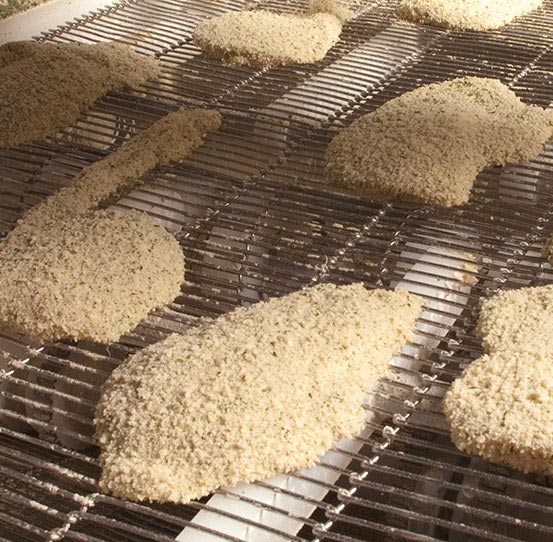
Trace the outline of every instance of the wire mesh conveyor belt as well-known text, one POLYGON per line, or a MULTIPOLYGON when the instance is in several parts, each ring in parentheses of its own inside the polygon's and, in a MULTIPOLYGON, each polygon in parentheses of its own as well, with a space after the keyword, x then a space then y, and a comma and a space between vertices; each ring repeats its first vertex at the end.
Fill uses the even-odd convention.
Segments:
POLYGON ((500 289, 553 282, 553 273, 538 252, 553 227, 553 149, 550 144, 532 164, 487 170, 479 176, 469 204, 455 209, 438 209, 408 204, 367 202, 324 184, 323 150, 334 133, 353 119, 422 84, 465 75, 497 77, 527 102, 549 107, 553 93, 553 2, 499 31, 458 33, 397 22, 394 1, 356 1, 356 17, 346 25, 340 41, 320 64, 264 70, 228 68, 205 59, 190 41, 195 24, 206 17, 255 5, 284 11, 297 9, 303 2, 220 0, 126 0, 43 35, 41 40, 93 42, 116 39, 162 59, 163 77, 137 90, 109 94, 71 127, 47 141, 0 151, 0 224, 6 232, 25 209, 70 180, 84 166, 101 157, 154 120, 181 104, 216 107, 224 114, 224 123, 190 159, 146 174, 142 186, 117 203, 120 207, 144 209, 178 235, 188 262, 183 294, 166 310, 156 312, 116 344, 106 346, 86 342, 27 345, 7 336, 1 339, 0 428, 0 535, 4 541, 194 541, 412 541, 553 541, 553 486, 547 477, 523 474, 462 454, 451 444, 439 404, 449 384, 482 349, 473 332, 480 301, 500 289), (312 469, 219 493, 186 506, 130 503, 97 493, 99 470, 92 434, 93 411, 100 385, 127 354, 173 331, 184 330, 198 319, 321 281, 348 282, 356 279, 372 287, 401 286, 426 297, 427 307, 417 326, 417 338, 392 361, 393 372, 367 401, 368 425, 360 437, 340 443, 312 469))

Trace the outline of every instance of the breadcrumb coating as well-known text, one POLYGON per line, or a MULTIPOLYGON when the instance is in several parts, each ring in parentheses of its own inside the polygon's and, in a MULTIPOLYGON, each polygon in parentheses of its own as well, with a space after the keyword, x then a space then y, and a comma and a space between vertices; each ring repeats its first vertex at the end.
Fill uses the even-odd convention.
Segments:
POLYGON ((47 341, 65 338, 111 342, 133 328, 153 309, 172 301, 179 293, 184 271, 184 256, 177 241, 163 228, 142 212, 121 212, 109 210, 90 212, 51 224, 24 236, 12 236, 0 244, 0 325, 5 331, 21 334, 39 341, 47 341))
POLYGON ((553 235, 551 235, 545 243, 542 249, 542 256, 546 258, 549 262, 549 263, 553 265, 553 235))
POLYGON ((207 133, 214 131, 220 126, 221 116, 217 111, 200 109, 188 109, 183 107, 153 123, 150 127, 130 140, 105 158, 89 166, 67 187, 61 189, 29 210, 10 235, 18 235, 30 229, 41 228, 53 222, 77 215, 97 206, 100 202, 122 190, 130 187, 136 183, 136 179, 154 167, 175 160, 183 159, 199 147, 207 133))
POLYGON ((321 285, 239 309, 213 320, 206 320, 183 335, 174 334, 161 342, 136 353, 115 370, 104 385, 96 413, 96 434, 101 450, 100 460, 103 470, 100 481, 101 490, 132 501, 148 500, 184 503, 208 494, 221 486, 264 479, 276 474, 310 466, 337 440, 358 433, 364 425, 363 400, 365 394, 387 370, 389 359, 413 334, 413 327, 421 308, 421 298, 403 291, 366 290, 361 284, 339 286, 321 285))
POLYGON ((472 454, 477 454, 493 462, 509 465, 525 472, 544 472, 553 475, 553 374, 553 356, 551 351, 519 351, 511 349, 505 349, 484 356, 473 362, 453 384, 445 397, 444 410, 451 426, 453 441, 459 449, 472 454))
POLYGON ((343 24, 352 14, 345 6, 334 0, 313 0, 307 13, 293 14, 281 14, 263 10, 232 12, 203 21, 196 28, 194 34, 194 42, 210 56, 220 59, 226 64, 268 67, 297 63, 311 63, 321 60, 332 46, 337 42, 341 33, 343 24))
POLYGON ((137 54, 128 46, 116 43, 84 44, 63 44, 28 42, 11 42, 0 47, 0 148, 26 143, 52 135, 76 121, 84 110, 105 93, 128 86, 136 86, 158 76, 160 68, 158 59, 137 54))
POLYGON ((553 335, 548 331, 553 330, 553 285, 502 291, 484 302, 480 313, 477 330, 487 352, 495 352, 505 350, 535 350, 553 352, 553 335))
POLYGON ((480 314, 477 330, 488 353, 472 363, 453 384, 444 399, 444 412, 450 424, 452 440, 459 449, 498 463, 508 465, 526 472, 545 472, 553 475, 553 344, 550 332, 553 326, 553 285, 502 291, 484 302, 480 314))
POLYGON ((17 13, 25 11, 31 8, 40 5, 50 0, 5 0, 0 6, 0 20, 11 16, 17 13))
POLYGON ((469 29, 478 30, 496 29, 511 22, 515 18, 526 14, 542 5, 544 0, 402 0, 398 10, 399 16, 412 22, 427 24, 450 29, 463 30, 469 29))
POLYGON ((327 148, 327 175, 330 180, 363 196, 376 199, 394 199, 449 206, 459 205, 467 202, 477 174, 488 166, 525 162, 537 156, 553 133, 553 112, 525 104, 510 90, 498 80, 473 77, 466 77, 420 87, 386 103, 375 111, 356 120, 333 139, 327 148))

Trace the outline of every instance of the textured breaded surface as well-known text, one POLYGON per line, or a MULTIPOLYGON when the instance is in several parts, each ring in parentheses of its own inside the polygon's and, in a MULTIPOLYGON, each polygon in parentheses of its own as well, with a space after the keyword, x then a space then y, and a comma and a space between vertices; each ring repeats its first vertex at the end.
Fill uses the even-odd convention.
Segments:
POLYGON ((525 162, 537 156, 553 132, 553 113, 536 106, 525 105, 514 93, 497 80, 472 77, 467 77, 421 87, 388 102, 375 111, 360 118, 339 133, 330 143, 327 150, 327 174, 330 180, 368 198, 405 200, 449 206, 459 205, 467 201, 478 173, 488 166, 525 162))
POLYGON ((543 4, 543 0, 402 0, 398 10, 398 14, 409 21, 453 29, 471 29, 478 30, 495 29, 507 24, 517 17, 525 14, 537 8, 543 4))
POLYGON ((93 102, 108 91, 141 84, 159 74, 159 61, 152 57, 147 57, 134 52, 129 46, 113 43, 89 44, 59 44, 31 42, 11 42, 0 47, 0 148, 42 139, 73 123, 93 102))
POLYGON ((492 352, 503 350, 536 350, 553 352, 553 289, 553 285, 502 291, 484 302, 480 313, 478 325, 478 332, 487 351, 492 352))
MULTIPOLYGON (((535 471, 553 474, 553 355, 550 350, 529 352, 506 349, 482 357, 472 363, 454 383, 445 398, 444 411, 451 425, 452 439, 458 448, 469 453, 477 454, 493 462, 509 465, 525 472, 535 471)), ((551 327, 545 332, 550 333, 551 327)))
POLYGON ((364 419, 362 404, 364 395, 387 370, 389 359, 412 335, 415 321, 421 309, 420 298, 402 291, 368 291, 360 283, 349 286, 321 285, 234 311, 214 320, 207 320, 183 335, 174 335, 133 355, 114 371, 104 386, 96 414, 96 435, 101 448, 101 490, 126 499, 186 502, 210 493, 220 486, 257 480, 311 465, 338 439, 355 434, 363 427, 364 419))
POLYGON ((19 221, 18 225, 11 235, 20 234, 26 229, 43 227, 47 224, 73 216, 95 207, 102 201, 122 190, 131 187, 141 175, 156 166, 184 158, 200 146, 206 133, 216 130, 220 125, 221 117, 218 111, 182 108, 155 122, 147 129, 126 143, 107 157, 89 166, 67 187, 61 189, 35 206, 19 221))
POLYGON ((546 258, 549 262, 549 263, 553 265, 553 235, 551 235, 545 243, 542 249, 542 256, 546 258))
POLYGON ((0 20, 11 16, 17 13, 24 11, 41 4, 46 2, 49 0, 5 0, 4 3, 0 4, 0 20))
POLYGON ((488 353, 472 363, 453 384, 444 399, 444 412, 450 424, 452 441, 462 450, 527 472, 531 471, 553 473, 553 340, 551 332, 553 328, 553 285, 502 291, 484 302, 480 313, 477 330, 488 353))
POLYGON ((103 342, 112 342, 131 329, 153 309, 172 301, 179 293, 184 271, 184 258, 178 242, 167 232, 146 215, 138 212, 96 211, 58 222, 25 236, 13 236, 0 244, 0 326, 5 330, 22 334, 43 341, 65 338, 93 340, 103 342))
POLYGON ((344 21, 351 16, 349 10, 335 0, 313 0, 309 12, 297 14, 280 14, 263 10, 253 11, 231 12, 201 22, 196 28, 194 34, 194 42, 209 55, 232 65, 273 66, 295 63, 311 63, 322 59, 333 45, 338 41, 344 21))

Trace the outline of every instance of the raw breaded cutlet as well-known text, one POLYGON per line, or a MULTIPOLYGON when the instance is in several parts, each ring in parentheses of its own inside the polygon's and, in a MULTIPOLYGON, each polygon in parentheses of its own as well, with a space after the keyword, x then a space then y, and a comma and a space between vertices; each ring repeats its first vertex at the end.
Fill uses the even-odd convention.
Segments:
POLYGON ((484 356, 473 362, 453 384, 444 401, 444 412, 451 426, 452 439, 458 448, 466 452, 479 455, 490 461, 511 466, 525 472, 544 472, 553 475, 553 355, 551 350, 538 351, 504 349, 484 356))
POLYGON ((8 0, 1 3, 0 6, 0 20, 11 16, 17 13, 22 12, 46 2, 50 0, 8 0))
POLYGON ((101 342, 111 342, 132 329, 153 309, 172 301, 179 293, 184 271, 184 256, 178 243, 167 231, 142 212, 91 211, 32 231, 32 235, 14 236, 0 243, 0 327, 6 331, 13 332, 41 341, 60 339, 88 339, 101 342))
POLYGON ((486 30, 498 28, 511 22, 517 17, 524 15, 537 8, 543 4, 543 0, 402 0, 398 10, 399 16, 416 23, 428 24, 440 27, 459 30, 471 29, 476 30, 486 30))
POLYGON ((553 473, 553 340, 550 335, 553 324, 553 285, 502 291, 484 302, 481 309, 477 329, 487 354, 470 364, 447 392, 444 399, 444 412, 450 425, 452 440, 459 449, 525 471, 553 473))
POLYGON ((134 328, 150 311, 171 301, 178 295, 184 272, 184 257, 177 241, 161 227, 141 213, 119 213, 93 210, 105 199, 135 184, 138 177, 155 166, 185 157, 201 145, 205 134, 218 128, 222 119, 217 111, 181 108, 157 121, 144 131, 110 155, 86 168, 71 184, 48 197, 30 210, 17 224, 0 246, 0 305, 0 325, 5 329, 42 341, 66 338, 110 342, 134 328))
POLYGON ((128 86, 136 86, 159 75, 160 65, 157 59, 136 53, 129 46, 117 43, 83 44, 62 44, 31 42, 11 42, 0 47, 0 148, 30 142, 50 136, 76 121, 84 110, 105 93, 128 86))
POLYGON ((394 199, 450 206, 459 205, 467 202, 477 174, 486 167, 529 161, 537 156, 553 133, 553 112, 525 104, 510 90, 498 80, 474 77, 466 77, 420 87, 388 102, 373 112, 358 119, 334 137, 327 148, 327 176, 331 181, 365 197, 386 200, 394 199))
POLYGON ((217 58, 228 64, 268 67, 296 63, 311 63, 321 60, 338 40, 344 23, 353 14, 336 0, 313 0, 307 13, 281 14, 263 10, 232 12, 203 21, 196 28, 194 34, 194 42, 210 56, 217 58))
POLYGON ((421 309, 421 299, 404 291, 367 290, 360 284, 339 286, 321 285, 239 309, 213 320, 206 320, 182 335, 176 334, 131 356, 115 370, 104 385, 96 413, 96 436, 101 449, 101 490, 134 501, 147 500, 185 503, 208 494, 221 486, 258 480, 312 465, 336 441, 359 432, 364 424, 363 396, 387 370, 391 355, 412 337, 414 324, 421 309))
POLYGON ((553 352, 553 324, 553 285, 502 291, 485 301, 481 309, 478 324, 478 334, 482 338, 485 349, 489 352, 496 352, 502 350, 536 350, 553 352))
POLYGON ((216 110, 182 108, 163 117, 109 155, 87 167, 68 186, 61 189, 32 208, 24 215, 10 235, 20 235, 26 231, 41 228, 50 223, 77 215, 95 207, 104 200, 133 186, 139 177, 154 167, 176 160, 184 159, 201 145, 206 134, 220 128, 221 116, 216 110))

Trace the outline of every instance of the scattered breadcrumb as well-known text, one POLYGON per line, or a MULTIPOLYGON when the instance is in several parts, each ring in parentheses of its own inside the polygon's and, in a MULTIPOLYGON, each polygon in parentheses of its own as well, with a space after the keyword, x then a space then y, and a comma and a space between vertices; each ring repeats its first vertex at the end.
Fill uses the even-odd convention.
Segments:
POLYGON ((63 188, 34 207, 19 221, 17 226, 10 235, 20 234, 28 229, 39 228, 54 221, 77 215, 96 206, 101 202, 121 190, 131 187, 140 176, 157 165, 184 158, 200 146, 206 133, 216 130, 220 125, 221 117, 218 111, 181 108, 179 110, 164 117, 105 158, 89 166, 67 187, 63 188))
POLYGON ((478 331, 487 352, 495 352, 503 350, 530 350, 553 351, 553 334, 549 332, 553 329, 553 285, 502 291, 484 302, 479 316, 478 331))
POLYGON ((63 44, 28 42, 11 42, 0 47, 0 148, 29 142, 49 136, 77 120, 81 112, 88 108, 94 101, 107 92, 129 86, 135 86, 158 76, 160 67, 157 59, 137 54, 128 46, 116 43, 84 44, 63 44))
POLYGON ((21 334, 40 341, 46 341, 64 338, 92 340, 106 342, 117 340, 122 334, 130 330, 153 309, 172 301, 179 293, 184 271, 184 257, 177 241, 164 229, 143 213, 108 211, 90 212, 51 224, 28 235, 11 237, 0 244, 0 325, 4 330, 21 334))
POLYGON ((445 28, 461 30, 467 29, 480 30, 495 29, 509 23, 515 18, 528 13, 542 5, 544 0, 402 0, 398 10, 399 16, 413 22, 433 25, 445 28))
POLYGON ((453 384, 445 397, 444 410, 451 426, 452 439, 458 448, 469 453, 477 454, 493 462, 509 465, 525 472, 545 472, 553 475, 553 356, 550 350, 533 352, 506 349, 484 356, 473 362, 453 384))
POLYGON ((466 77, 420 87, 388 102, 375 111, 360 118, 339 133, 331 142, 327 150, 327 174, 329 179, 367 197, 379 199, 395 199, 451 206, 467 202, 477 174, 488 166, 525 162, 537 156, 553 133, 553 112, 534 106, 525 105, 516 95, 498 80, 473 77, 466 77))
POLYGON ((104 386, 96 414, 96 435, 101 448, 101 489, 119 497, 135 501, 144 499, 185 503, 210 493, 221 486, 264 479, 273 475, 312 465, 336 440, 358 433, 364 425, 363 396, 387 370, 389 359, 413 334, 413 327, 421 308, 421 299, 404 291, 367 290, 360 284, 339 287, 328 283, 237 310, 213 320, 206 320, 183 335, 176 334, 133 355, 114 371, 104 386))
POLYGON ((332 46, 338 41, 344 22, 352 16, 352 12, 336 0, 312 0, 308 12, 296 14, 281 14, 263 10, 232 12, 203 21, 196 28, 194 34, 194 42, 209 55, 232 65, 244 65, 268 67, 296 63, 309 63, 321 60, 332 46))

